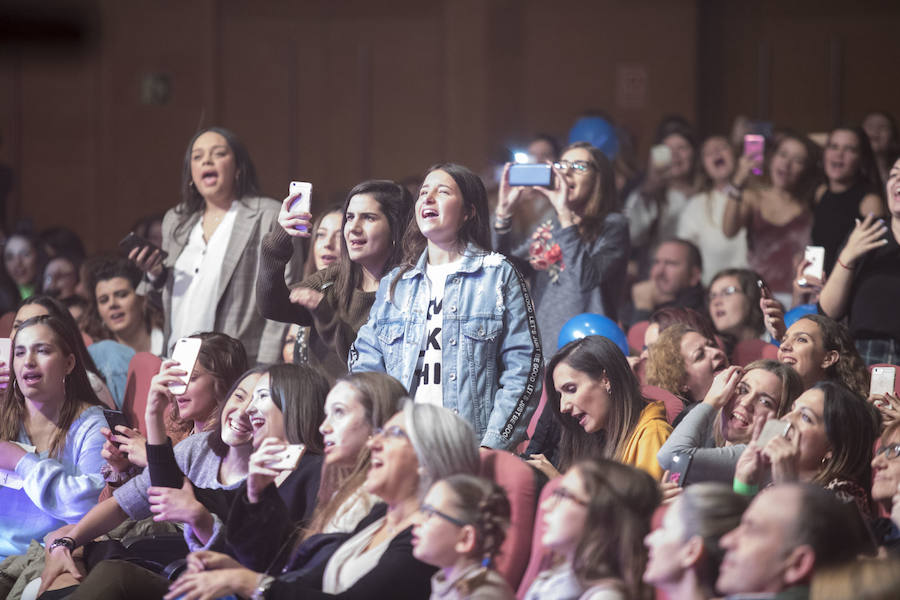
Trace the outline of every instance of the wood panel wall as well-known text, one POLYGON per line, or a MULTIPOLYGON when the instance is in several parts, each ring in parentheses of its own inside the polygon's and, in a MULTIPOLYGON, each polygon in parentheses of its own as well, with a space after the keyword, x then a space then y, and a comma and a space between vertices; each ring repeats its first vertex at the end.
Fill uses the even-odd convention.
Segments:
POLYGON ((662 114, 681 113, 707 130, 722 129, 736 112, 761 113, 804 129, 827 128, 836 109, 841 117, 858 118, 869 105, 890 107, 900 96, 883 65, 898 63, 888 17, 897 16, 896 3, 878 3, 875 13, 847 8, 823 10, 837 2, 795 2, 816 17, 769 0, 745 8, 738 3, 703 0, 570 0, 564 4, 533 0, 132 0, 89 3, 97 24, 97 41, 81 53, 47 55, 7 46, 0 55, 0 160, 16 169, 17 184, 7 210, 9 220, 30 216, 38 226, 68 225, 82 235, 91 251, 112 248, 138 217, 170 208, 177 202, 185 144, 198 127, 219 124, 238 132, 251 151, 265 194, 282 199, 291 178, 314 181, 316 206, 337 199, 354 184, 369 177, 404 178, 440 160, 454 160, 486 173, 505 148, 524 143, 534 132, 546 131, 563 137, 580 111, 603 108, 635 133, 643 155, 656 122, 662 114), (144 102, 141 87, 154 74, 171 82, 170 97, 162 104, 144 102), (761 42, 769 57, 767 97, 759 96, 761 42), (837 92, 828 66, 839 61, 837 92), (840 98, 837 109, 822 98, 840 98), (880 80, 867 76, 881 68, 880 80))

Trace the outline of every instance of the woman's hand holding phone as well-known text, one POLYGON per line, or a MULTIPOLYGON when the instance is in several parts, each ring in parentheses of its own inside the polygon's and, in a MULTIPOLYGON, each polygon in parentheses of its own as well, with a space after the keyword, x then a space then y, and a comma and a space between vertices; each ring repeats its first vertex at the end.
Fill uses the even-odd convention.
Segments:
POLYGON ((134 247, 129 253, 128 257, 138 268, 147 273, 154 281, 162 275, 164 262, 162 250, 150 246, 134 247))
POLYGON ((506 163, 500 181, 498 195, 498 202, 495 211, 495 215, 497 219, 504 220, 510 219, 520 198, 522 190, 526 188, 519 186, 511 186, 509 183, 509 170, 513 163, 506 163))
POLYGON ((264 489, 278 477, 282 471, 272 467, 272 463, 277 462, 281 455, 288 446, 286 442, 274 437, 268 437, 263 441, 258 449, 250 456, 247 480, 247 495, 250 502, 255 504, 259 501, 264 489))
POLYGON ((278 223, 287 234, 293 237, 309 238, 311 235, 311 226, 312 215, 308 212, 296 212, 291 209, 292 204, 302 195, 298 193, 286 197, 283 202, 278 217, 278 223))

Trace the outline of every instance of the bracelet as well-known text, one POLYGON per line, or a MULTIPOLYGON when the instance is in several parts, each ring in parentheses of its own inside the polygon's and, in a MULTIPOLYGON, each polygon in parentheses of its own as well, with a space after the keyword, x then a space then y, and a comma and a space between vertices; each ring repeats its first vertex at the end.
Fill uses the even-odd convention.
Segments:
POLYGON ((496 216, 495 218, 494 227, 497 232, 501 233, 505 233, 511 229, 512 220, 512 216, 502 217, 496 216))
POLYGON ((739 202, 740 202, 742 194, 742 188, 735 186, 733 183, 729 182, 723 188, 724 193, 729 197, 739 202))
POLYGON ((70 553, 75 550, 76 544, 75 540, 71 537, 61 537, 53 540, 48 548, 48 552, 52 552, 56 548, 62 546, 66 547, 70 553))
POLYGON ((266 574, 262 574, 259 579, 257 586, 250 598, 250 600, 264 600, 265 597, 275 578, 266 574))
POLYGON ((759 489, 759 485, 754 485, 748 484, 735 478, 733 481, 733 491, 738 494, 746 496, 754 496, 758 493, 759 489))
POLYGON ((838 256, 837 261, 837 262, 840 266, 849 271, 853 271, 854 270, 854 266, 849 266, 845 264, 841 261, 839 257, 838 256))

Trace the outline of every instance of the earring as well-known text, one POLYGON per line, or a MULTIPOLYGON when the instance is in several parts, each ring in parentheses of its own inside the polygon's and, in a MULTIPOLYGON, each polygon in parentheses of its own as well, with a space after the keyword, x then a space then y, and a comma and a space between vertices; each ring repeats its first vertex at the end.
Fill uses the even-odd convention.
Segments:
POLYGON ((610 394, 611 392, 611 387, 608 381, 607 381, 605 385, 605 389, 607 394, 610 394))

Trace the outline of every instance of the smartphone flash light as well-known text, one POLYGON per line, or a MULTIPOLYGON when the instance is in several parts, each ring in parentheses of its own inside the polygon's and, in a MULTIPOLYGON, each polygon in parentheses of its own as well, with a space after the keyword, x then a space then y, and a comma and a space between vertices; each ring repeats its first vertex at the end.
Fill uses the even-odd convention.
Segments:
POLYGON ((516 151, 514 154, 514 162, 519 163, 526 163, 530 162, 530 156, 525 152, 520 151, 516 151))

